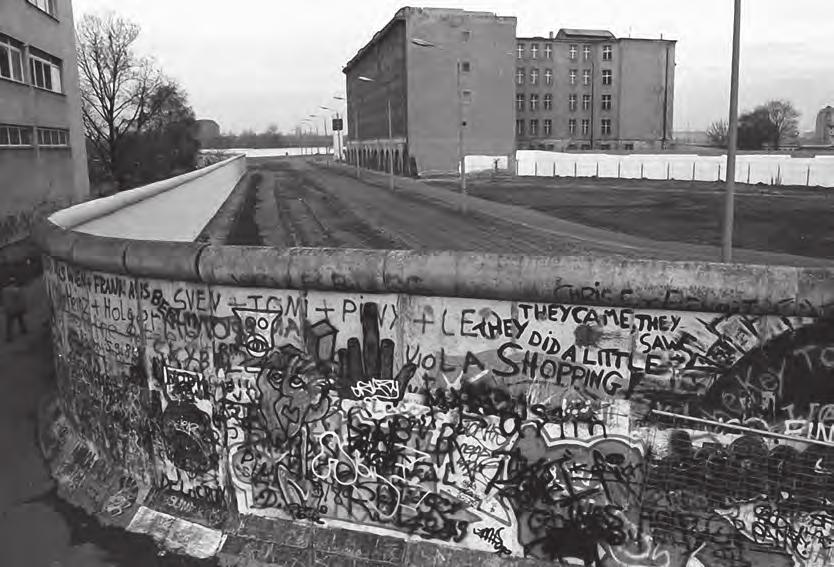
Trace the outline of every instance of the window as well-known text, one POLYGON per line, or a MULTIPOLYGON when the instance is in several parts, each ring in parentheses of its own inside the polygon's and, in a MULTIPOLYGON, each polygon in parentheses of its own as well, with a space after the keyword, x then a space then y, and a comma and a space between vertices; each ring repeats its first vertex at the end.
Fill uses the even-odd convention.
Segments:
POLYGON ((468 42, 471 36, 471 31, 467 30, 465 30, 461 32, 462 40, 464 42, 468 42))
POLYGON ((0 147, 32 147, 32 129, 29 127, 0 124, 0 147))
POLYGON ((516 71, 516 84, 519 85, 523 85, 524 83, 524 78, 525 76, 524 69, 520 68, 519 67, 516 71))
POLYGON ((524 120, 516 120, 516 135, 519 136, 523 136, 524 134, 524 120))
POLYGON ((582 109, 585 110, 589 110, 591 106, 591 96, 589 95, 583 95, 582 100, 582 109))
POLYGON ((533 85, 537 85, 538 83, 539 71, 538 69, 532 69, 530 72, 530 84, 533 85))
POLYGON ((602 119, 601 122, 601 131, 602 135, 610 135, 611 133, 611 120, 609 119, 602 119))
POLYGON ((61 83, 60 67, 57 63, 47 60, 46 58, 30 54, 29 59, 32 84, 37 87, 55 92, 62 92, 61 83))
POLYGON ((525 108, 525 95, 520 93, 516 95, 516 110, 519 111, 523 111, 525 108))
POLYGON ((39 146, 56 147, 68 147, 68 131, 63 129, 45 128, 38 127, 37 130, 38 142, 39 146))
POLYGON ((569 110, 571 111, 575 111, 577 106, 577 95, 575 94, 570 94, 569 97, 569 110))
POLYGON ((23 82, 23 58, 21 49, 19 44, 10 38, 0 35, 0 77, 17 81, 23 82))
POLYGON ((610 111, 612 107, 612 95, 608 94, 604 94, 601 98, 602 110, 610 111))
POLYGON ((603 70, 602 73, 602 84, 605 85, 611 85, 612 83, 613 75, 611 70, 603 70))
POLYGON ((583 59, 586 60, 590 59, 591 51, 591 47, 588 45, 584 45, 583 48, 583 59))
POLYGON ((548 94, 550 93, 544 95, 543 102, 543 106, 546 111, 552 110, 552 94, 548 94))
POLYGON ((539 49, 538 44, 534 43, 533 43, 530 48, 531 56, 532 59, 537 59, 539 49))
POLYGON ((577 46, 572 44, 569 48, 569 59, 574 60, 576 59, 577 55, 577 46))
POLYGON ((465 61, 461 62, 461 71, 464 72, 470 72, 470 70, 471 66, 469 61, 465 61))
POLYGON ((569 72, 569 82, 572 86, 576 84, 577 74, 577 70, 572 68, 569 72))
POLYGON ((552 44, 547 43, 549 44, 545 44, 545 50, 544 48, 545 58, 548 59, 552 59, 552 44))
POLYGON ((531 94, 530 97, 529 101, 530 107, 530 111, 537 111, 538 107, 539 96, 536 94, 531 94))
POLYGON ((57 17, 57 13, 55 5, 55 0, 28 0, 29 3, 34 6, 54 17, 57 17))
POLYGON ((603 54, 602 59, 605 61, 611 61, 613 57, 613 49, 611 45, 605 45, 602 52, 603 54))
POLYGON ((553 84, 553 73, 551 69, 546 69, 544 75, 545 80, 545 84, 549 86, 553 84))
POLYGON ((582 135, 587 135, 589 131, 590 122, 591 121, 587 119, 583 119, 581 123, 582 131, 582 135))
POLYGON ((538 120, 534 119, 530 120, 529 129, 529 135, 532 136, 537 136, 538 134, 538 120))
POLYGON ((469 104, 471 103, 472 95, 472 91, 468 90, 463 90, 461 94, 462 96, 462 102, 465 104, 469 104))
POLYGON ((591 71, 588 69, 584 69, 583 72, 583 84, 587 86, 588 85, 590 85, 591 81, 591 71))
POLYGON ((569 134, 574 135, 576 132, 576 119, 569 119, 568 122, 568 126, 569 134))
POLYGON ((523 59, 524 55, 525 46, 523 43, 519 43, 518 45, 517 43, 517 59, 523 59))
POLYGON ((625 143, 623 147, 624 150, 629 151, 633 151, 634 149, 634 143, 625 143))
POLYGON ((545 136, 550 136, 552 131, 552 120, 550 119, 546 119, 544 120, 544 124, 543 126, 544 130, 543 132, 545 136))

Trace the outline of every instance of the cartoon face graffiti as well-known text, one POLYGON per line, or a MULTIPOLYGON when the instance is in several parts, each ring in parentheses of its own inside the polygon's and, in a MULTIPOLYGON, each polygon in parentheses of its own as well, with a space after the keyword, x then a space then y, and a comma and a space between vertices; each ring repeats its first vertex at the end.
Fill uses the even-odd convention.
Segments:
POLYGON ((280 310, 261 310, 234 308, 233 312, 240 320, 244 335, 243 346, 249 355, 256 358, 261 358, 271 351, 274 346, 273 332, 277 321, 284 313, 280 310))
POLYGON ((297 436, 302 429, 306 429, 307 425, 321 420, 327 416, 331 407, 329 395, 332 371, 331 365, 325 362, 318 362, 306 353, 290 345, 285 345, 272 354, 266 362, 257 379, 257 385, 261 393, 260 409, 272 442, 279 445, 297 436))

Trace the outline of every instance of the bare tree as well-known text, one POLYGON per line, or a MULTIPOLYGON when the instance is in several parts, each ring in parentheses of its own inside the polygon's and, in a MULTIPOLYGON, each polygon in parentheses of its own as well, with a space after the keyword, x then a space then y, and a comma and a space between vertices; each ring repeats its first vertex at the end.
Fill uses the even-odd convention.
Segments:
POLYGON ((711 145, 723 148, 726 148, 728 144, 728 120, 718 120, 711 123, 706 132, 707 137, 711 145))
POLYGON ((774 129, 773 139, 774 149, 778 149, 783 141, 796 138, 798 135, 798 119, 800 115, 791 102, 786 100, 771 100, 763 106, 767 110, 770 121, 773 125, 774 129))
POLYGON ((77 27, 77 48, 82 96, 82 113, 85 132, 94 153, 106 171, 120 183, 116 168, 126 134, 139 131, 153 118, 152 97, 165 83, 165 79, 148 58, 138 57, 132 47, 140 32, 139 26, 112 13, 107 13, 101 16, 87 14, 83 17, 77 27))

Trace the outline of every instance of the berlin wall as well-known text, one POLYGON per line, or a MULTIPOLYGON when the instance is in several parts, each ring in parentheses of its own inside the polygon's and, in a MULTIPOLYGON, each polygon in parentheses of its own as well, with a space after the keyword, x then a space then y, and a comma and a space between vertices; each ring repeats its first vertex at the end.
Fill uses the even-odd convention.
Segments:
POLYGON ((524 557, 562 565, 682 566, 831 565, 834 535, 834 323, 830 320, 831 275, 828 271, 576 258, 555 259, 396 252, 262 249, 144 242, 80 235, 53 226, 42 230, 61 414, 95 454, 122 470, 119 500, 127 508, 150 489, 204 525, 222 530, 238 517, 279 518, 326 528, 346 528, 516 558, 524 557))

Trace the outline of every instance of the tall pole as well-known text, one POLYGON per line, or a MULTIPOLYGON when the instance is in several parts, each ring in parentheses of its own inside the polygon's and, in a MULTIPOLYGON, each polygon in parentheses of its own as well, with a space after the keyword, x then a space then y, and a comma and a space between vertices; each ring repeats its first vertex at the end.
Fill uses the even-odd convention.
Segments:
POLYGON ((464 141, 464 113, 463 100, 461 88, 461 63, 458 57, 456 64, 456 75, 458 106, 458 155, 460 171, 460 191, 462 196, 461 207, 462 213, 466 214, 466 187, 465 164, 464 141))
POLYGON ((732 243, 734 219, 734 206, 735 176, 738 130, 738 102, 739 80, 740 34, 741 0, 735 0, 734 12, 733 42, 730 98, 728 144, 724 220, 722 244, 722 261, 728 263, 732 261, 732 243))
POLYGON ((355 141, 356 175, 357 179, 361 179, 360 166, 360 157, 361 153, 360 149, 359 128, 359 118, 358 120, 359 113, 358 104, 355 110, 355 141))
POLYGON ((594 56, 597 54, 595 49, 591 57, 591 90, 590 127, 590 142, 591 150, 594 150, 594 139, 595 117, 595 82, 596 78, 595 71, 595 61, 594 56))
POLYGON ((395 190, 394 181, 393 138, 392 131, 391 104, 390 97, 390 92, 387 97, 387 112, 388 130, 389 146, 387 154, 388 154, 389 176, 389 189, 392 193, 395 190))

